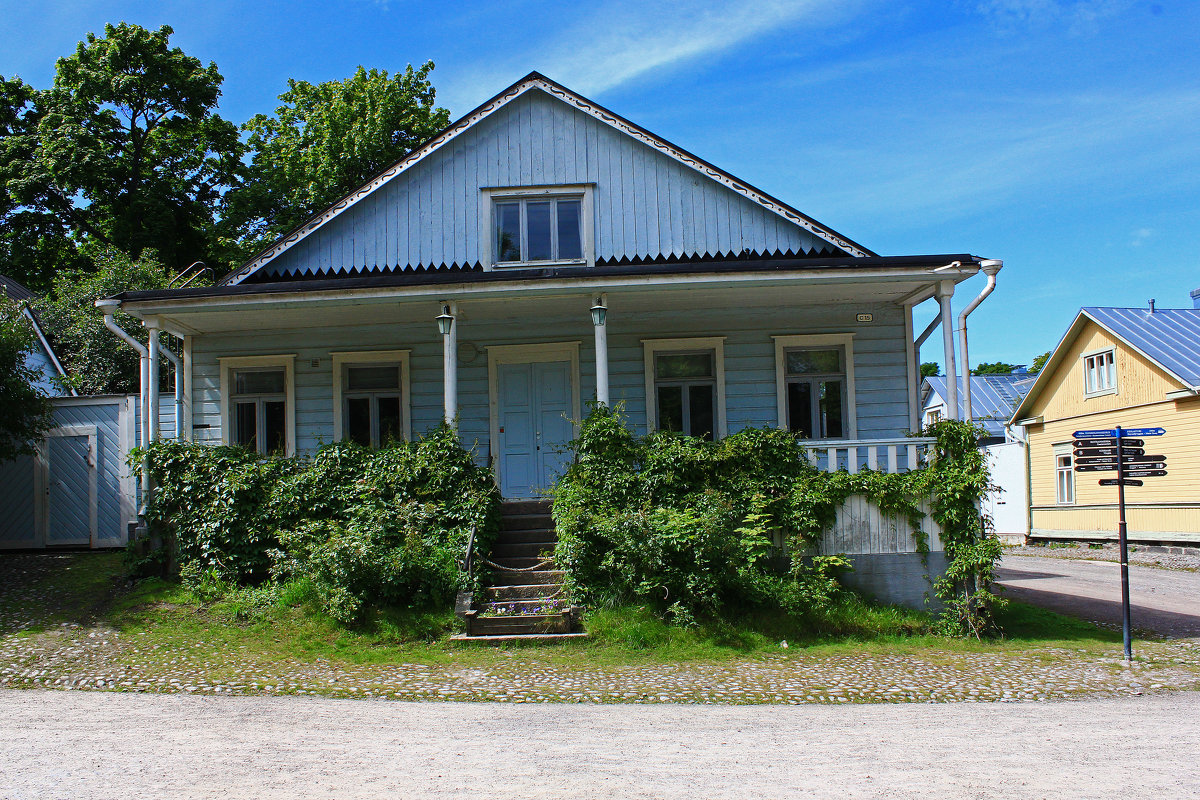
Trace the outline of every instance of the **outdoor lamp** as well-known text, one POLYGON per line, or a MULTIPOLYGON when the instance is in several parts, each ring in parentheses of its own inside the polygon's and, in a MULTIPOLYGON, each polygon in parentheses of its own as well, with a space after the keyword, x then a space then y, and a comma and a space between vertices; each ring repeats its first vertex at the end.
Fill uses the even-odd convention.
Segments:
POLYGON ((448 305, 443 307, 443 312, 436 317, 439 332, 443 335, 449 335, 455 318, 449 313, 450 309, 448 305))
POLYGON ((605 325, 607 308, 603 304, 600 299, 597 299, 596 304, 590 308, 591 317, 594 325, 598 327, 605 325))

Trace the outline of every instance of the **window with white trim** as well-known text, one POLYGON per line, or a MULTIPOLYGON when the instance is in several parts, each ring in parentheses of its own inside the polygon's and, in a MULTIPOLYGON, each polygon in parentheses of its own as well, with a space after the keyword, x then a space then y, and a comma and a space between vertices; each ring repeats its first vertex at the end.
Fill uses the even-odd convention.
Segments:
POLYGON ((232 370, 233 391, 230 399, 232 428, 231 443, 243 446, 265 455, 282 455, 288 453, 286 371, 283 367, 259 367, 232 370))
POLYGON ((1083 360, 1085 395, 1090 396, 1104 394, 1115 393, 1117 387, 1115 357, 1115 348, 1084 355, 1083 360))
POLYGON ((1065 445, 1055 445, 1054 450, 1056 485, 1056 502, 1061 505, 1073 505, 1075 501, 1075 479, 1073 453, 1070 444, 1065 445))
POLYGON ((334 377, 334 439, 347 439, 370 447, 382 447, 390 442, 410 439, 408 368, 408 350, 341 352, 331 354, 334 377))
POLYGON ((647 426, 649 430, 674 431, 711 440, 725 436, 725 402, 723 352, 724 336, 680 339, 643 340, 646 374, 647 426))
POLYGON ((816 348, 787 348, 784 352, 784 364, 787 400, 787 421, 789 430, 809 439, 827 439, 846 438, 846 423, 847 389, 844 349, 839 346, 816 348))
POLYGON ((551 264, 584 265, 595 263, 592 251, 592 225, 591 184, 578 184, 537 187, 488 188, 483 190, 484 206, 482 215, 486 262, 488 268, 551 264))

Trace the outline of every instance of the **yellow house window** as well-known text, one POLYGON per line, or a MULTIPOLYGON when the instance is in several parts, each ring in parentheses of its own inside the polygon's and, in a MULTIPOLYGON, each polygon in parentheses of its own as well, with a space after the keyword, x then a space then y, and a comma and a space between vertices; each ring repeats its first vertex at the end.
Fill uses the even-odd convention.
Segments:
POLYGON ((1075 501, 1075 483, 1073 457, 1070 444, 1055 446, 1056 498, 1058 505, 1073 505, 1075 501))
POLYGON ((1107 349, 1099 352, 1084 354, 1083 361, 1085 396, 1092 396, 1115 393, 1117 389, 1115 354, 1114 349, 1107 349))

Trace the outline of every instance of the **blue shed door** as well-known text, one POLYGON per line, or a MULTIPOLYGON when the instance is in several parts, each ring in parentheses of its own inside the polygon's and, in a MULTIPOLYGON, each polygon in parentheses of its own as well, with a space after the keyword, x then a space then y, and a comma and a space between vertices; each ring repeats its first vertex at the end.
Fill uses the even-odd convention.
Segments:
POLYGON ((552 487, 564 468, 568 459, 567 446, 572 437, 570 363, 565 361, 500 364, 497 371, 498 387, 498 410, 501 489, 505 498, 533 497, 552 487))
POLYGON ((47 517, 46 544, 51 545, 87 545, 91 543, 93 514, 92 505, 95 501, 92 494, 94 464, 88 435, 64 435, 47 437, 47 517))

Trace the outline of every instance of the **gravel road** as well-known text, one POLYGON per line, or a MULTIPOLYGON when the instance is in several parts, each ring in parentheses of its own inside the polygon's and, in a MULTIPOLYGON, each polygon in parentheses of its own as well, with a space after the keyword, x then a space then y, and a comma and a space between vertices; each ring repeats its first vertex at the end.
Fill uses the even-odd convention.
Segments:
POLYGON ((351 701, 322 698, 202 697, 47 691, 0 693, 0 739, 6 743, 0 770, 0 796, 5 798, 254 797, 374 798, 379 797, 834 798, 1004 798, 1195 797, 1200 784, 1200 741, 1200 693, 1055 703, 712 707, 683 706, 525 705, 351 701))
MULTIPOLYGON (((1120 566, 1114 562, 1019 556, 1006 553, 997 572, 998 582, 1005 586, 1007 597, 1087 619, 1117 626, 1121 624, 1120 566)), ((1134 628, 1172 637, 1200 637, 1200 573, 1130 565, 1131 620, 1134 628)))

